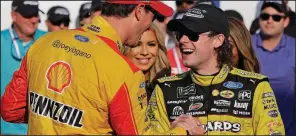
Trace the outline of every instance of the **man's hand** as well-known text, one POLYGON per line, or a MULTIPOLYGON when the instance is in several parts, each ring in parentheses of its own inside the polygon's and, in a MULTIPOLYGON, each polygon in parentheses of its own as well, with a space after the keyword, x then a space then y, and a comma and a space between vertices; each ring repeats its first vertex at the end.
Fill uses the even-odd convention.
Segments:
POLYGON ((182 127, 188 131, 190 135, 203 135, 205 132, 204 127, 203 129, 202 124, 200 120, 196 118, 196 119, 189 115, 188 115, 182 114, 184 115, 181 115, 175 119, 175 120, 172 124, 172 128, 177 127, 182 127))

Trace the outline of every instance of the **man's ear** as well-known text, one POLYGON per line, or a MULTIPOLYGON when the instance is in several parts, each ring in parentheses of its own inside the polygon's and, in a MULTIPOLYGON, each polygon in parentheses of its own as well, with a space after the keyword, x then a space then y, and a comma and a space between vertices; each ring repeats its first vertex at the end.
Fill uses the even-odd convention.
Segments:
POLYGON ((284 21, 284 28, 285 28, 289 25, 290 19, 290 17, 286 17, 284 21))
POLYGON ((49 27, 50 27, 50 23, 48 19, 45 21, 46 26, 49 27))
POLYGON ((11 12, 12 21, 15 22, 16 20, 16 14, 18 14, 14 11, 11 12))
POLYGON ((144 14, 145 16, 145 7, 144 9, 145 5, 141 4, 137 5, 137 7, 135 9, 135 16, 138 21, 145 17, 144 14))
POLYGON ((223 34, 219 34, 215 36, 214 39, 214 48, 218 48, 223 45, 223 44, 225 40, 225 36, 223 34))

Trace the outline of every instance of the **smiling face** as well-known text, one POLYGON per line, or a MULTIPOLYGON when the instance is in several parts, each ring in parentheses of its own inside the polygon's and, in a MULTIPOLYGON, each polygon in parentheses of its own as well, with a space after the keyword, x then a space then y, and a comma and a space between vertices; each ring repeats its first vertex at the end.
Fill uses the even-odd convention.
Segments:
POLYGON ((127 55, 128 58, 140 69, 145 73, 146 72, 151 68, 156 61, 156 59, 158 56, 159 44, 156 37, 155 32, 150 29, 146 31, 145 31, 141 37, 137 45, 136 46, 130 47, 130 49, 127 55))
POLYGON ((34 34, 38 26, 39 22, 39 17, 37 16, 32 17, 28 18, 23 17, 20 13, 13 11, 11 12, 13 13, 11 13, 13 21, 17 28, 22 33, 27 36, 30 36, 34 34))
POLYGON ((210 38, 209 39, 208 34, 200 34, 199 37, 198 41, 192 41, 187 37, 189 36, 184 35, 181 37, 180 42, 181 51, 182 55, 182 59, 183 65, 187 67, 196 69, 200 65, 203 63, 208 62, 209 59, 211 59, 214 53, 214 47, 212 46, 212 42, 210 38))
MULTIPOLYGON (((211 32, 204 32, 206 33, 196 34, 195 33, 196 37, 192 34, 182 34, 180 40, 180 48, 182 55, 182 61, 184 66, 191 68, 195 70, 203 69, 207 69, 211 67, 216 67, 218 63, 217 58, 217 52, 214 50, 218 48, 223 44, 225 38, 223 34, 219 34, 215 35, 211 34, 211 32)), ((178 38, 180 36, 176 36, 178 40, 178 38)))

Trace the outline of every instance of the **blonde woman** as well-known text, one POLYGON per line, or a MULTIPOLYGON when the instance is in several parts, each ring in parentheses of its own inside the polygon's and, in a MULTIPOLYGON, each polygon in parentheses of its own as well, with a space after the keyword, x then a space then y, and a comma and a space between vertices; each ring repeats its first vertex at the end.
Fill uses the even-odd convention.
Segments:
POLYGON ((249 32, 247 28, 245 26, 240 20, 230 17, 229 19, 228 17, 230 29, 229 43, 232 45, 233 49, 232 48, 233 56, 233 63, 234 67, 248 71, 258 73, 260 72, 260 67, 259 62, 252 47, 251 37, 249 32))
POLYGON ((145 75, 147 92, 149 99, 153 89, 155 80, 161 77, 168 76, 170 75, 170 64, 167 55, 167 51, 166 47, 164 43, 164 38, 161 32, 157 26, 153 23, 149 29, 143 33, 141 37, 138 42, 138 44, 132 47, 125 47, 123 51, 123 54, 127 56, 138 68, 142 70, 145 75))

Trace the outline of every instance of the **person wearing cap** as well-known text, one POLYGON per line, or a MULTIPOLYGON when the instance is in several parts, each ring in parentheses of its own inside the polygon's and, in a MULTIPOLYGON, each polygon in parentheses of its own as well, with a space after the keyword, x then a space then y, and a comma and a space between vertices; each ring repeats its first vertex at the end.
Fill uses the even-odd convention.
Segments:
POLYGON ((205 129, 205 135, 273 135, 275 134, 284 135, 285 133, 280 113, 277 106, 276 99, 270 86, 267 77, 263 75, 238 69, 232 66, 232 48, 228 41, 230 33, 228 19, 223 10, 212 5, 204 4, 200 4, 188 10, 181 19, 177 19, 171 20, 168 24, 168 29, 175 32, 176 38, 180 43, 180 47, 182 55, 182 61, 185 66, 190 68, 190 71, 170 77, 166 77, 158 79, 158 83, 155 88, 149 103, 154 106, 150 112, 155 118, 153 123, 157 125, 161 130, 165 131, 170 128, 170 122, 177 121, 179 116, 191 116, 200 121, 199 127, 205 129))
MULTIPOLYGON (((296 38, 296 16, 295 12, 292 11, 291 8, 288 7, 288 0, 275 0, 273 1, 278 1, 281 3, 277 5, 276 8, 281 7, 280 11, 284 11, 288 19, 289 17, 289 24, 284 30, 284 32, 285 34, 293 37, 296 38)), ((260 16, 253 20, 253 21, 250 28, 250 32, 253 36, 253 34, 258 34, 260 31, 260 27, 259 22, 260 16)), ((266 0, 263 1, 259 3, 261 4, 258 4, 259 8, 258 14, 260 15, 261 10, 263 4, 266 0)))
POLYGON ((47 17, 46 24, 48 28, 49 33, 50 32, 62 30, 65 30, 69 28, 70 18, 70 13, 68 9, 64 7, 60 6, 53 6, 55 7, 51 7, 47 13, 47 17))
POLYGON ((92 5, 91 2, 85 2, 87 3, 83 3, 80 8, 79 10, 78 21, 77 28, 82 27, 83 25, 91 23, 91 15, 90 17, 91 5, 92 5))
POLYGON ((260 33, 252 35, 252 45, 261 65, 261 73, 269 77, 269 79, 271 86, 274 91, 276 97, 277 97, 279 109, 282 116, 286 132, 286 136, 287 135, 291 136, 296 134, 296 117, 295 90, 295 49, 296 41, 294 37, 289 36, 284 33, 284 29, 288 26, 289 22, 289 18, 285 13, 285 7, 283 1, 265 1, 261 9, 261 13, 259 19, 260 33), (289 104, 289 106, 286 105, 289 104))
MULTIPOLYGON (((167 53, 169 61, 171 65, 171 75, 182 74, 180 73, 186 72, 190 69, 182 64, 181 52, 179 47, 179 43, 175 38, 175 37, 172 32, 169 31, 168 33, 169 33, 171 37, 170 37, 169 41, 167 41, 166 45, 167 45, 169 49, 168 48, 168 53, 167 53)), ((176 13, 173 19, 178 19, 182 18, 182 16, 187 12, 185 11, 181 11, 176 13)))
MULTIPOLYGON (((168 35, 165 42, 168 49, 168 56, 171 66, 171 75, 173 75, 180 74, 189 70, 189 68, 185 67, 181 62, 181 53, 179 48, 178 43, 175 38, 173 34, 169 31, 168 30, 168 35)), ((175 13, 172 18, 172 19, 181 18, 187 10, 191 8, 196 2, 197 1, 187 0, 177 0, 175 1, 177 9, 175 13)))
MULTIPOLYGON (((171 75, 182 74, 180 73, 186 72, 190 69, 186 67, 182 64, 181 52, 180 50, 178 40, 177 42, 175 38, 172 33, 173 32, 167 32, 169 33, 171 37, 170 38, 166 43, 167 47, 169 48, 168 52, 168 56, 171 66, 171 75)), ((182 18, 182 17, 186 12, 189 8, 195 5, 202 4, 207 4, 214 5, 213 1, 211 0, 197 0, 199 1, 194 1, 193 5, 190 6, 182 10, 177 10, 176 14, 174 15, 173 19, 178 19, 182 18)), ((190 2, 189 0, 188 2, 190 2)))
MULTIPOLYGON (((94 17, 91 24, 84 25, 81 29, 69 30, 63 30, 49 33, 41 38, 32 46, 23 60, 20 69, 14 73, 13 78, 7 87, 5 93, 1 99, 1 116, 5 121, 17 123, 28 123, 28 135, 88 135, 109 134, 126 135, 159 134, 159 130, 154 128, 151 124, 150 117, 146 116, 147 106, 147 94, 145 88, 145 77, 141 70, 139 69, 120 52, 123 46, 131 46, 136 44, 141 34, 149 28, 154 18, 159 14, 166 16, 171 16, 173 12, 172 8, 159 1, 119 1, 111 0, 105 2, 102 7, 102 15, 94 17)), ((191 118, 182 119, 175 122, 171 130, 162 134, 168 134, 185 135, 189 125, 193 132, 197 131, 196 122, 191 118)))
MULTIPOLYGON (((7 29, 1 31, 1 59, 1 75, 1 97, 3 94, 6 86, 12 78, 13 72, 19 68, 21 61, 32 44, 39 38, 47 32, 38 29, 39 22, 39 15, 38 2, 36 1, 16 0, 12 0, 12 10, 11 12, 12 22, 11 26, 7 29)), ((27 130, 27 124, 15 124, 9 123, 1 119, 1 134, 6 135, 22 135, 26 134, 27 130)))
MULTIPOLYGON (((169 19, 169 20, 177 18, 179 16, 180 16, 190 8, 195 5, 197 1, 189 0, 175 0, 176 8, 176 10, 171 19, 169 19)), ((172 33, 166 30, 166 32, 168 35, 165 40, 165 45, 166 45, 168 49, 174 48, 176 43, 175 44, 175 39, 172 33)), ((170 52, 172 52, 171 50, 170 52)), ((167 23, 166 24, 167 26, 167 23)))

